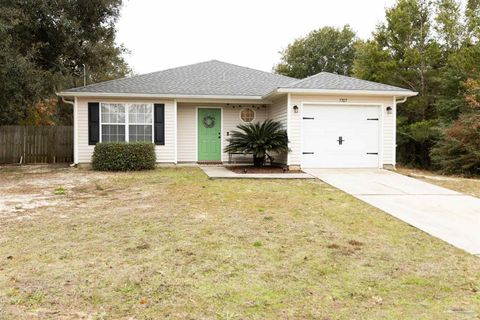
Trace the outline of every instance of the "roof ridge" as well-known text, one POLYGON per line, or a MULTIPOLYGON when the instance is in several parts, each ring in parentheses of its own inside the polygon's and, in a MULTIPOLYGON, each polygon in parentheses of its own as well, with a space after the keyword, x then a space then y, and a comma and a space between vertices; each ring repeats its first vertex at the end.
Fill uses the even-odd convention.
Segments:
POLYGON ((209 62, 212 61, 219 62, 225 64, 231 65, 237 67, 248 69, 253 71, 265 73, 271 75, 281 76, 282 77, 291 79, 298 80, 298 79, 280 74, 275 73, 261 70, 249 67, 243 66, 236 64, 228 62, 221 61, 216 59, 213 59, 205 62, 209 62))
POLYGON ((321 71, 321 72, 314 74, 302 79, 297 79, 297 80, 293 82, 288 84, 287 87, 298 84, 309 79, 319 75, 323 73, 329 73, 327 72, 321 71))

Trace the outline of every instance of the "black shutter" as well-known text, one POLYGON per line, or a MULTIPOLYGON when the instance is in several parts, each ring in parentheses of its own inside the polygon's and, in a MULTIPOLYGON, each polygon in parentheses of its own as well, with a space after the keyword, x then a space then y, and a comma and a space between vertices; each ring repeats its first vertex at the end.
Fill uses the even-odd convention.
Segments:
POLYGON ((97 102, 89 102, 88 105, 88 144, 90 145, 94 145, 99 142, 99 103, 97 102))
POLYGON ((156 145, 164 145, 165 143, 165 105, 163 104, 154 104, 154 141, 156 145))

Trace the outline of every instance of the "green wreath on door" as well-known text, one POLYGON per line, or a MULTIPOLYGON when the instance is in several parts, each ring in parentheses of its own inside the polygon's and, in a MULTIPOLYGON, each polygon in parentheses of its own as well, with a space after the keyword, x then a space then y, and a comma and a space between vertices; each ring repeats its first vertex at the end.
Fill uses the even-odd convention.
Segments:
POLYGON ((206 128, 211 128, 215 126, 215 118, 212 116, 208 115, 203 118, 203 123, 206 128))

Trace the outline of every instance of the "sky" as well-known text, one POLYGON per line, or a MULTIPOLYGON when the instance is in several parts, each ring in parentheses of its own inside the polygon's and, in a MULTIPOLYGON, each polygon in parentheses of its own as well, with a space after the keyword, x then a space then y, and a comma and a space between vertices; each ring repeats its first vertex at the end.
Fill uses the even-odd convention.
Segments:
POLYGON ((297 38, 304 36, 313 30, 326 26, 341 27, 348 23, 360 38, 368 38, 378 23, 384 21, 385 8, 393 6, 394 0, 227 0, 126 0, 122 9, 118 25, 117 43, 122 43, 131 52, 125 58, 135 72, 141 74, 214 59, 266 71, 272 71, 273 66, 280 61, 280 51, 297 38))

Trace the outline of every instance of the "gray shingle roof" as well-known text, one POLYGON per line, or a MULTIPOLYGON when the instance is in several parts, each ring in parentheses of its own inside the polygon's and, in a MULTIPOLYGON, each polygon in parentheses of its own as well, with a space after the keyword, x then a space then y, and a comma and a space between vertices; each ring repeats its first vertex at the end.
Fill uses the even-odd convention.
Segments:
POLYGON ((411 90, 384 84, 364 80, 326 72, 322 72, 307 78, 293 82, 286 86, 280 86, 283 88, 306 89, 319 89, 342 90, 358 90, 381 91, 400 91, 411 92, 411 90))
POLYGON ((278 87, 287 85, 298 79, 221 62, 214 60, 165 70, 141 75, 84 86, 66 90, 63 92, 116 93, 149 94, 170 94, 193 95, 222 95, 245 96, 262 96, 267 94, 278 87))
POLYGON ((343 90, 393 91, 413 92, 406 89, 388 85, 325 72, 320 73, 301 80, 277 74, 262 71, 214 60, 160 71, 136 76, 103 82, 65 90, 66 93, 137 94, 149 94, 207 96, 265 96, 278 88, 293 89, 320 89, 343 90))

